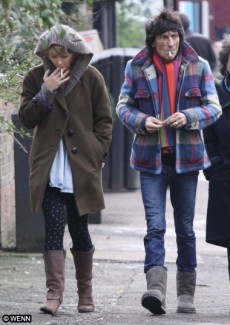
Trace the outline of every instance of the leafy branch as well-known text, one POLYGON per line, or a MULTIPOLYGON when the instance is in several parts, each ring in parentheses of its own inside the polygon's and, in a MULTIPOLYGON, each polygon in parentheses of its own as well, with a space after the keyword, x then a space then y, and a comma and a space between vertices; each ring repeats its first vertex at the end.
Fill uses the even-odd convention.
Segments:
POLYGON ((27 132, 22 128, 20 127, 19 129, 12 123, 4 117, 2 116, 0 116, 0 133, 6 133, 11 136, 12 136, 14 140, 20 147, 25 153, 29 153, 28 152, 24 146, 21 143, 15 136, 15 134, 19 134, 21 138, 25 139, 27 137, 31 137, 31 134, 27 132))
MULTIPOLYGON (((22 76, 33 66, 40 62, 33 53, 33 51, 39 35, 46 29, 60 23, 68 24, 74 28, 77 26, 79 30, 86 27, 85 22, 84 12, 88 12, 87 23, 90 27, 92 22, 91 5, 98 0, 70 0, 66 1, 56 0, 0 0, 0 32, 1 36, 0 41, 0 98, 17 105, 20 96, 22 76)), ((0 119, 0 128, 9 134, 11 130, 10 121, 6 128, 6 121, 0 119)), ((20 129, 13 131, 19 133, 21 137, 25 136, 20 129)))

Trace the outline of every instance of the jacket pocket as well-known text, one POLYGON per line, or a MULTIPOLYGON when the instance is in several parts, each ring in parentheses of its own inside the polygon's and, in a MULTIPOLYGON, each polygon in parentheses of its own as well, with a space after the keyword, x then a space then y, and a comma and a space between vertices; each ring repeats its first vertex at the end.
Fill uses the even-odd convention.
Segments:
POLYGON ((150 115, 154 115, 154 109, 150 91, 144 88, 139 88, 134 96, 135 99, 137 104, 136 104, 139 110, 145 114, 150 115))
POLYGON ((134 98, 139 100, 140 99, 149 99, 150 97, 150 92, 146 89, 138 89, 134 97, 134 98))
POLYGON ((91 138, 90 145, 90 151, 92 155, 92 160, 95 165, 96 169, 101 168, 103 163, 104 153, 103 149, 99 141, 94 134, 93 134, 91 138))
POLYGON ((185 91, 185 97, 189 98, 196 97, 201 97, 201 93, 199 88, 197 87, 193 87, 195 88, 191 88, 185 91))

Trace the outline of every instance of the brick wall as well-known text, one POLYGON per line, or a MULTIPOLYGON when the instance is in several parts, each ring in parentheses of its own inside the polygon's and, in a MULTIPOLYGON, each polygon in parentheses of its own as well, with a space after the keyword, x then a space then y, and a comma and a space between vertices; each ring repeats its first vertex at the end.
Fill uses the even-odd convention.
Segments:
MULTIPOLYGON (((16 221, 15 198, 15 186, 14 163, 14 141, 13 136, 9 135, 5 130, 1 122, 0 127, 0 248, 5 249, 12 249, 16 247, 16 221)), ((11 114, 15 114, 16 110, 13 105, 5 101, 0 99, 0 116, 10 121, 11 121, 11 114)))

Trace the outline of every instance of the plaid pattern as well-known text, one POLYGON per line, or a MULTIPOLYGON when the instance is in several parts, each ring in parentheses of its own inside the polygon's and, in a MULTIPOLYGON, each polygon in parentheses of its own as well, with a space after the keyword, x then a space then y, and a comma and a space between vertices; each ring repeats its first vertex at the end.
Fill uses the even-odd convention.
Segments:
MULTIPOLYGON (((187 120, 187 124, 182 128, 176 130, 176 169, 177 173, 184 173, 207 168, 210 164, 202 138, 201 130, 215 122, 218 119, 222 112, 219 102, 210 67, 206 61, 197 56, 197 55, 185 41, 182 53, 182 60, 179 73, 179 77, 176 92, 176 110, 185 113, 187 120)), ((122 123, 131 131, 135 134, 130 160, 131 168, 141 171, 157 174, 161 174, 161 150, 159 132, 149 134, 145 128, 145 121, 148 116, 159 116, 160 109, 158 93, 158 87, 156 70, 152 62, 152 58, 148 56, 147 48, 144 48, 131 60, 127 63, 125 71, 125 78, 116 108, 117 114, 122 123)))

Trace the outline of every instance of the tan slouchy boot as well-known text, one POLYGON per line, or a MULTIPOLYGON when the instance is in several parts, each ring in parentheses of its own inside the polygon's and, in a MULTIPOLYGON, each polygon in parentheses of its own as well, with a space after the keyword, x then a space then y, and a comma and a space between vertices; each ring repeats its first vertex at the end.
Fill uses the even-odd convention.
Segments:
POLYGON ((95 308, 92 295, 92 276, 93 258, 93 254, 95 250, 94 246, 92 249, 87 252, 81 252, 71 249, 71 252, 73 256, 76 272, 76 276, 79 300, 78 303, 78 312, 81 313, 94 312, 95 308))
POLYGON ((62 302, 62 298, 64 289, 64 280, 65 258, 65 250, 50 250, 43 253, 45 267, 46 281, 46 285, 48 289, 46 298, 46 302, 40 307, 40 310, 51 315, 55 315, 62 302))

